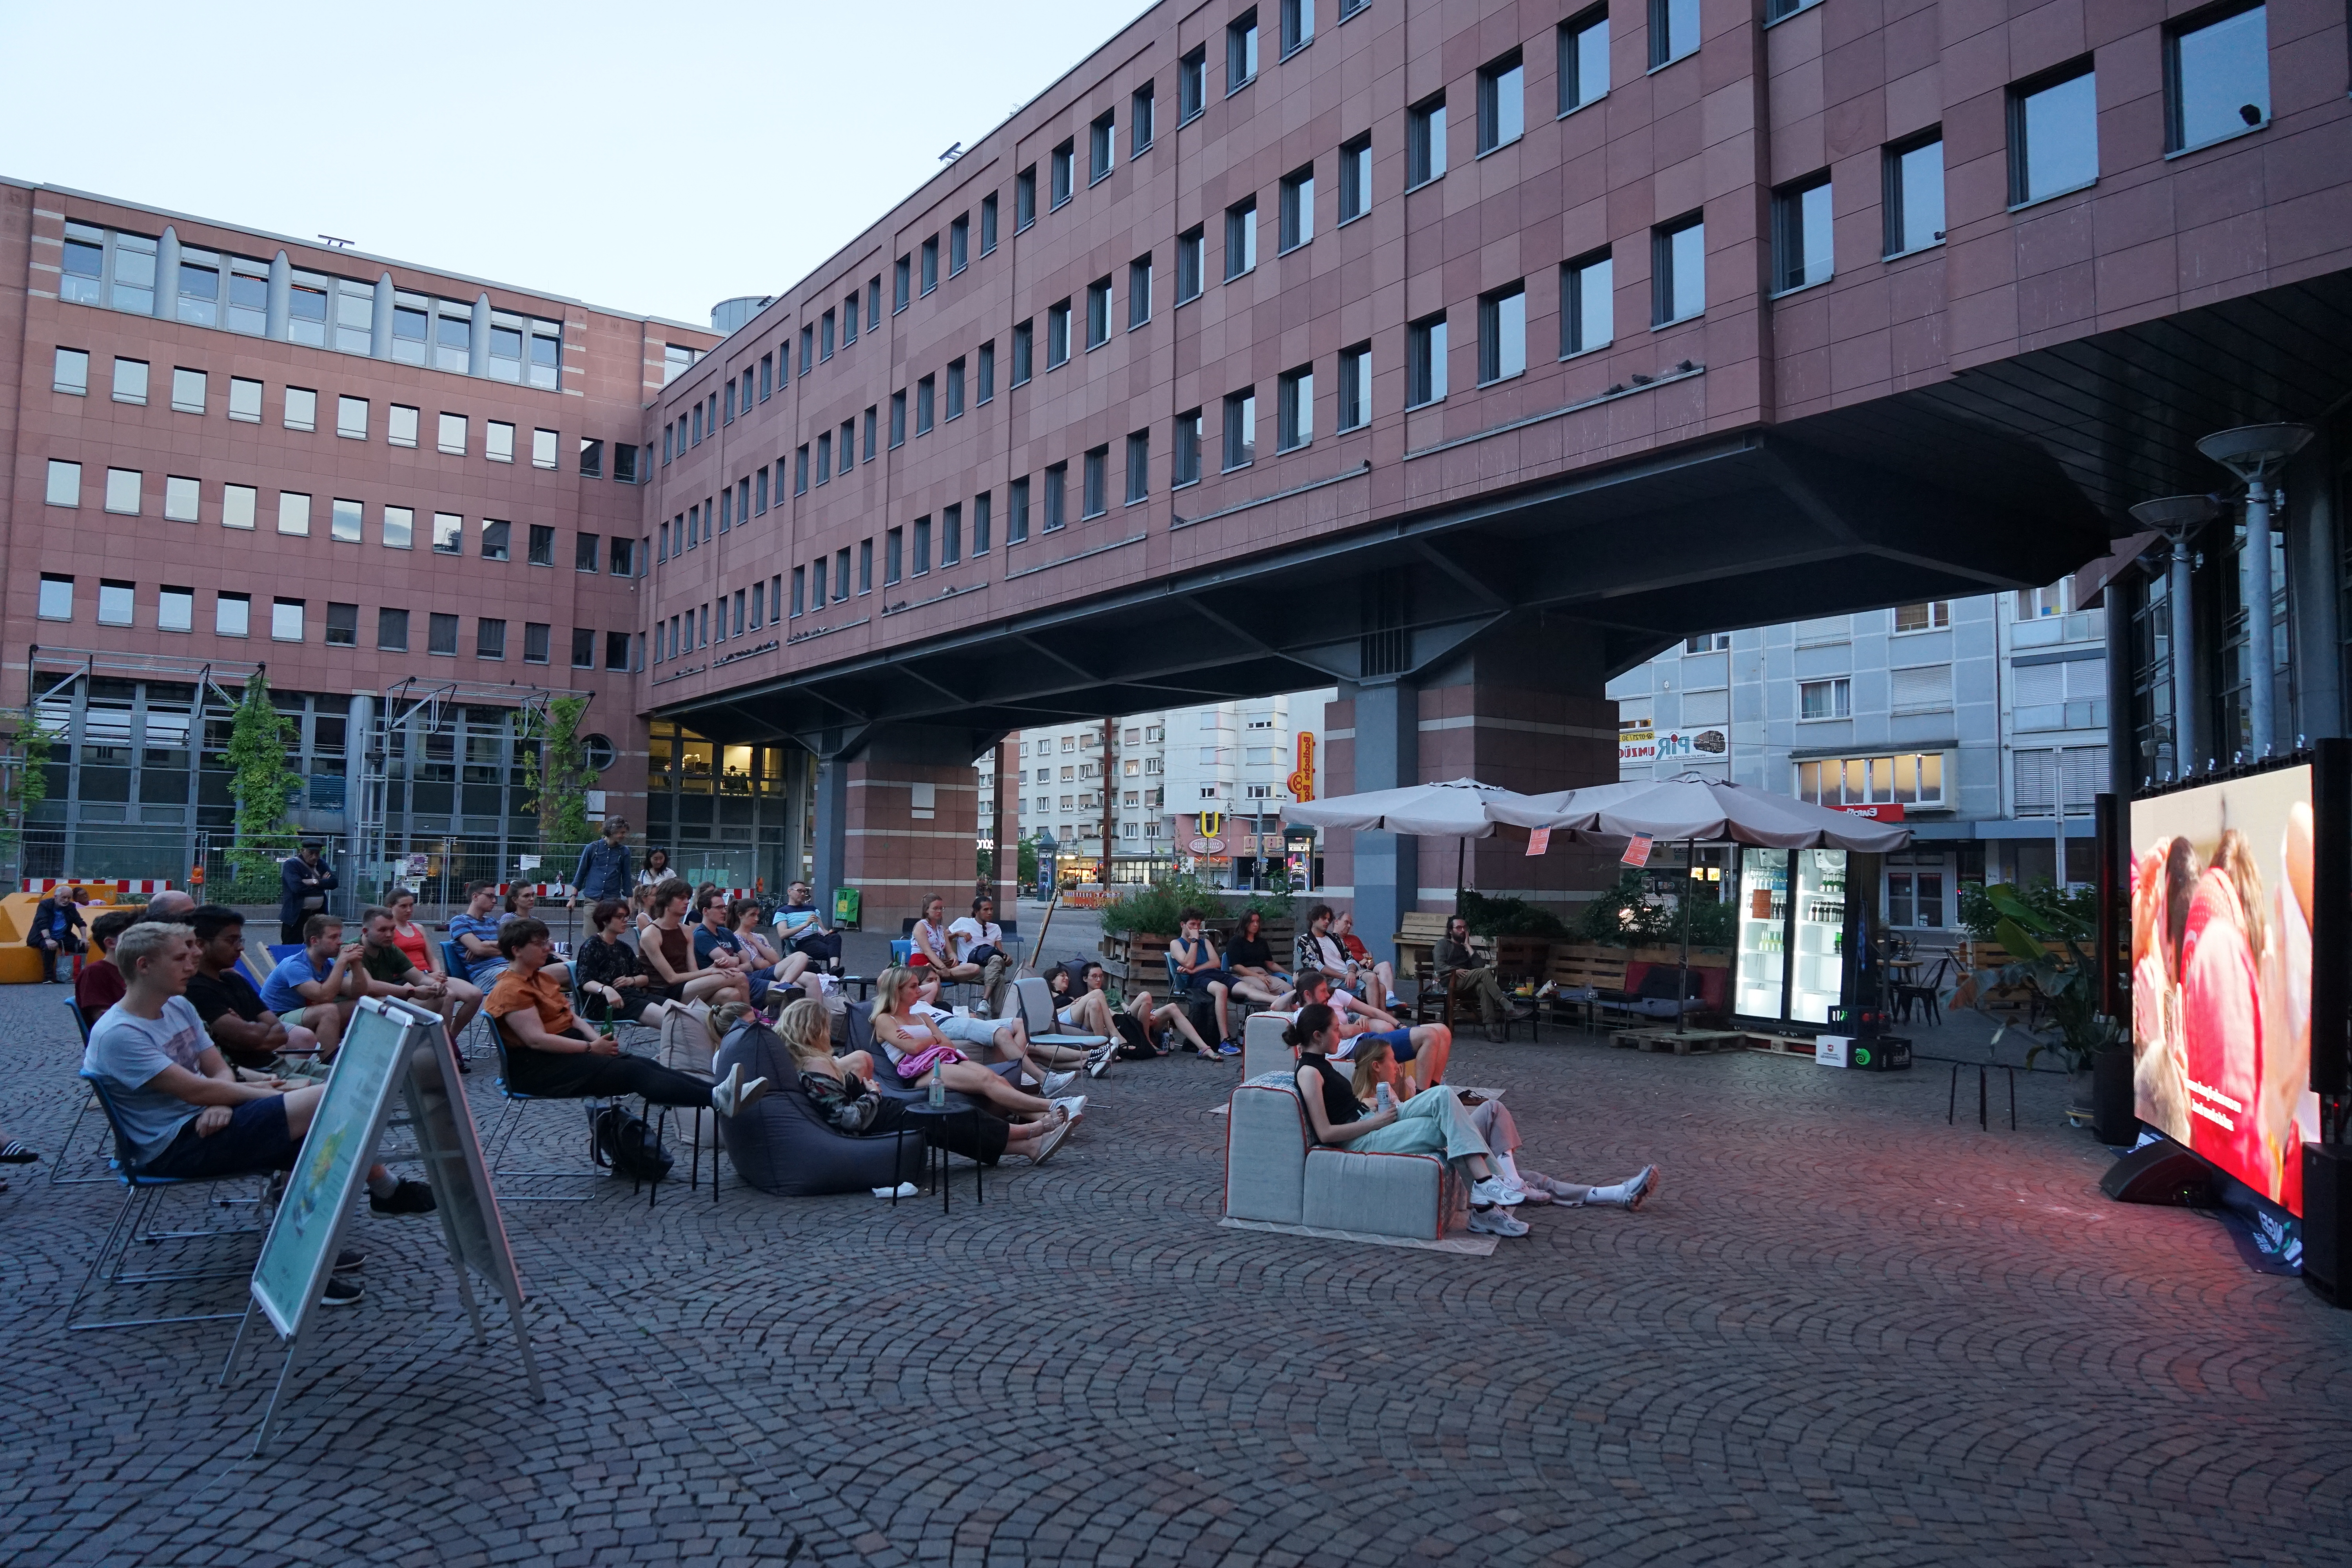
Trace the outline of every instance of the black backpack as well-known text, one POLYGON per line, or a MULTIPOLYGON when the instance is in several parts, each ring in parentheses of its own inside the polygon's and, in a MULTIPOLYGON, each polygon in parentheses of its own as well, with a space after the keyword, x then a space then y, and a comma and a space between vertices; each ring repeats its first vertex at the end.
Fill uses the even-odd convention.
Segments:
POLYGON ((658 1182, 666 1178, 675 1163, 644 1120, 630 1113, 616 1102, 595 1113, 592 1124, 592 1151, 595 1164, 638 1182, 658 1182))

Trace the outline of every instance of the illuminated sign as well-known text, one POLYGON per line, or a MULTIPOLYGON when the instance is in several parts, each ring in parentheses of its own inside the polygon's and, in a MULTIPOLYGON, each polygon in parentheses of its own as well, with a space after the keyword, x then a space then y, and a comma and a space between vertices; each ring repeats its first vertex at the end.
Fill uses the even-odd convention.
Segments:
POLYGON ((1295 752, 1298 766, 1286 780, 1286 785, 1292 798, 1299 802, 1311 802, 1316 798, 1315 784, 1316 738, 1313 732, 1302 731, 1297 734, 1295 752))

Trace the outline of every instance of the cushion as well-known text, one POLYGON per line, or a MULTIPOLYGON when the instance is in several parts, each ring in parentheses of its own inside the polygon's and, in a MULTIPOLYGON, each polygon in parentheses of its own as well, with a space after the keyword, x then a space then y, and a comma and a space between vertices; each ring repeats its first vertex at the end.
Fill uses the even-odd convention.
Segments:
POLYGON ((1246 1083, 1234 1090, 1229 1108, 1225 1213, 1228 1216, 1286 1224, 1301 1224, 1303 1173, 1308 1137, 1296 1092, 1281 1085, 1246 1083))
POLYGON ((1302 1224, 1318 1228, 1404 1236, 1424 1240, 1440 1239, 1444 1229, 1444 1160, 1428 1154, 1359 1152, 1319 1145, 1307 1152, 1302 1174, 1302 1224))

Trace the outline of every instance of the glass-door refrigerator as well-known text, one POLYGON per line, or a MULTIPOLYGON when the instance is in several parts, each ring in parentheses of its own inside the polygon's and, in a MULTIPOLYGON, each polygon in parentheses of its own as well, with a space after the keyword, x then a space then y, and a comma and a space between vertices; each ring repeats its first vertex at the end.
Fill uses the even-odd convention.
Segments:
POLYGON ((1827 1026, 1831 1008, 1849 1001, 1855 968, 1853 959, 1868 928, 1866 911, 1874 895, 1868 888, 1849 889, 1850 878, 1866 877, 1868 858, 1828 849, 1788 850, 1748 847, 1741 850, 1737 905, 1738 930, 1734 982, 1734 1012, 1740 1020, 1780 1028, 1827 1026))

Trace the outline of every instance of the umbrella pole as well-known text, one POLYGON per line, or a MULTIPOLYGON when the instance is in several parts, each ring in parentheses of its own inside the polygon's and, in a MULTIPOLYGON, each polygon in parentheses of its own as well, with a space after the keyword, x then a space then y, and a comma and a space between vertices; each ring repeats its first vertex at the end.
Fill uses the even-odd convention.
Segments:
POLYGON ((1462 912, 1467 837, 1457 838, 1457 869, 1454 913, 1458 915, 1462 912))
POLYGON ((1677 992, 1677 1035, 1686 1033, 1686 1005, 1691 908, 1695 878, 1695 841, 1685 840, 1685 887, 1681 900, 1681 949, 1677 992))

